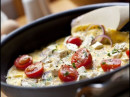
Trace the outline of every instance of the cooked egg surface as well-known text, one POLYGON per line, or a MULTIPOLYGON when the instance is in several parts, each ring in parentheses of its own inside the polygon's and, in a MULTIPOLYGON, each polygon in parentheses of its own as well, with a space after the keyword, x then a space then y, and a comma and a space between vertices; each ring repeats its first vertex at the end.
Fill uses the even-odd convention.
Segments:
POLYGON ((66 37, 60 39, 55 42, 50 44, 46 47, 42 47, 44 48, 42 50, 38 50, 29 54, 31 56, 32 56, 34 64, 36 62, 42 61, 44 64, 44 72, 46 72, 46 74, 40 78, 36 79, 28 78, 22 70, 18 70, 14 65, 9 69, 6 82, 9 84, 17 86, 30 87, 37 87, 50 86, 54 86, 59 85, 64 83, 59 79, 58 75, 58 71, 63 64, 69 65, 73 65, 71 63, 71 58, 74 53, 80 48, 87 48, 91 54, 92 55, 93 65, 92 69, 86 69, 83 66, 77 69, 79 75, 78 76, 77 81, 85 79, 90 79, 97 76, 101 75, 105 73, 101 67, 101 61, 104 59, 114 58, 118 58, 121 59, 122 64, 121 65, 123 66, 129 63, 129 59, 125 51, 129 49, 129 33, 127 32, 122 32, 111 29, 109 29, 105 28, 106 32, 104 33, 107 35, 111 38, 113 44, 111 46, 109 41, 106 39, 102 42, 99 41, 100 39, 94 43, 92 44, 93 39, 94 39, 98 36, 103 34, 103 32, 101 28, 99 26, 95 25, 91 26, 92 25, 83 25, 79 26, 72 28, 71 34, 73 34, 71 36, 77 36, 81 38, 83 41, 80 47, 70 43, 71 44, 66 43, 67 40, 70 36, 66 37), (112 53, 115 49, 119 51, 118 52, 112 53))

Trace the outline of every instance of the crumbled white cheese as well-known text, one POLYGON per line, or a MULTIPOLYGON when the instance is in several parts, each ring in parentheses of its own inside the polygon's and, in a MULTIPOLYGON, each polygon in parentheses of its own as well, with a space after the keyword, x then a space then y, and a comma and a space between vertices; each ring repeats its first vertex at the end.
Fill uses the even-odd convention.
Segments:
POLYGON ((99 70, 93 70, 91 74, 90 78, 98 76, 104 73, 103 69, 100 68, 99 70))
POLYGON ((48 58, 45 58, 41 61, 44 63, 51 63, 52 61, 47 57, 48 58))
POLYGON ((51 69, 53 76, 58 76, 58 70, 60 69, 53 69, 52 71, 51 69))
POLYGON ((36 79, 32 79, 26 78, 28 79, 23 79, 21 83, 21 85, 25 87, 29 87, 36 86, 36 83, 39 81, 36 79))
POLYGON ((47 56, 48 56, 52 54, 52 49, 47 48, 43 50, 41 56, 44 56, 42 57, 47 56))
POLYGON ((61 66, 55 67, 57 66, 54 66, 50 68, 50 70, 53 76, 58 76, 59 67, 61 66))
POLYGON ((77 69, 79 75, 77 80, 80 80, 88 78, 87 77, 86 68, 83 66, 77 69))
POLYGON ((53 66, 52 63, 46 63, 45 65, 44 63, 44 68, 51 68, 53 66))
POLYGON ((87 73, 82 73, 81 75, 80 73, 77 79, 77 81, 85 79, 87 79, 87 73))
POLYGON ((100 75, 103 74, 103 70, 102 69, 100 70, 92 70, 87 72, 87 71, 84 66, 81 67, 77 69, 79 75, 77 79, 77 81, 84 79, 89 79, 100 75))
POLYGON ((46 80, 51 77, 52 77, 52 72, 48 71, 49 72, 45 72, 42 76, 42 79, 45 80, 46 80))
POLYGON ((97 42, 91 46, 95 49, 99 49, 103 48, 103 44, 99 42, 97 42))
POLYGON ((86 37, 86 33, 85 32, 83 33, 82 31, 78 31, 78 32, 71 34, 76 37, 80 37, 80 39, 84 40, 86 37))
POLYGON ((69 36, 65 38, 64 44, 69 50, 76 51, 78 50, 78 46, 74 44, 70 43, 67 43, 67 40, 72 36, 69 36))
POLYGON ((79 74, 86 73, 86 68, 83 66, 77 69, 77 70, 79 74))
POLYGON ((52 51, 54 50, 47 48, 43 50, 41 55, 42 59, 41 61, 44 63, 50 63, 52 61, 49 59, 50 58, 48 57, 52 55, 52 51))
POLYGON ((53 86, 60 85, 63 83, 60 81, 58 80, 60 79, 54 78, 53 79, 53 86))
POLYGON ((118 43, 116 43, 114 47, 114 49, 116 49, 120 51, 124 51, 127 50, 126 43, 125 42, 120 44, 118 43))
POLYGON ((86 36, 85 40, 83 42, 80 47, 89 47, 91 45, 93 38, 93 36, 86 36))
POLYGON ((122 56, 122 52, 116 52, 118 53, 111 54, 113 58, 121 58, 122 56))
POLYGON ((59 50, 54 53, 54 55, 55 53, 57 57, 58 55, 60 59, 61 58, 65 57, 69 54, 69 50, 59 50))
POLYGON ((66 46, 69 50, 76 51, 78 50, 78 46, 74 44, 68 43, 67 42, 66 46))
POLYGON ((61 60, 60 61, 61 65, 62 64, 70 65, 71 63, 70 57, 66 57, 61 60))
POLYGON ((51 81, 45 81, 45 85, 48 86, 53 86, 53 82, 51 81))
POLYGON ((88 79, 98 76, 104 73, 102 72, 104 71, 97 70, 99 71, 95 70, 90 71, 85 73, 80 73, 77 80, 88 79))
MULTIPOLYGON (((56 61, 56 62, 61 61, 59 60, 65 57, 69 54, 69 50, 60 50, 53 52, 53 51, 49 49, 49 51, 48 49, 46 53, 44 53, 42 61, 44 63, 50 63, 56 61)), ((44 52, 45 52, 45 51, 44 50, 44 52)))

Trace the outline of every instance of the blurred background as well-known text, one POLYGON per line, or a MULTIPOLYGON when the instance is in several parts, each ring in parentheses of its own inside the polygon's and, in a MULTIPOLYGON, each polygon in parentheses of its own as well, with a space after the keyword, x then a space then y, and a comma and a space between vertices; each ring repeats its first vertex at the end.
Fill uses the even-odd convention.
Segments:
POLYGON ((31 22, 39 18, 47 15, 56 13, 71 9, 86 5, 99 3, 114 2, 129 2, 129 0, 1 0, 1 29, 1 34, 4 35, 9 33, 15 29, 17 29, 19 27, 26 25, 26 24, 31 22), (13 28, 8 29, 5 27, 11 27, 13 28), (11 23, 11 26, 10 25, 11 23))
POLYGON ((16 29, 29 23, 39 18, 47 15, 56 13, 64 11, 75 8, 86 5, 93 4, 101 3, 114 2, 129 2, 129 0, 1 0, 1 33, 2 39, 9 33, 16 29))

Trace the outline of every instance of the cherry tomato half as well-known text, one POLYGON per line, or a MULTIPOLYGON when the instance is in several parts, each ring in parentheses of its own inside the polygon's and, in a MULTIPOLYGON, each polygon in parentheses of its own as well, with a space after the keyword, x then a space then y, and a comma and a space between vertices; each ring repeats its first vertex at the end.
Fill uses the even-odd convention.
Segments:
POLYGON ((66 82, 74 81, 77 80, 78 74, 77 70, 74 68, 70 66, 66 65, 62 65, 58 73, 58 75, 61 81, 66 82))
POLYGON ((32 78, 37 78, 41 76, 42 76, 42 75, 44 71, 43 67, 43 63, 42 62, 38 62, 36 63, 35 63, 31 65, 29 65, 25 70, 25 75, 26 73, 27 77, 32 78))
POLYGON ((33 63, 32 58, 31 56, 27 55, 23 55, 19 57, 15 60, 14 65, 15 65, 17 69, 23 70, 27 67, 33 63))
POLYGON ((80 48, 80 49, 76 51, 73 55, 71 59, 71 63, 74 64, 75 64, 76 68, 78 68, 82 66, 83 66, 87 69, 90 69, 92 66, 92 57, 89 51, 85 48, 80 48))
POLYGON ((106 72, 112 70, 110 69, 115 69, 121 66, 121 60, 119 59, 105 59, 107 60, 103 60, 101 63, 101 66, 105 73, 106 72))
POLYGON ((129 50, 126 50, 126 53, 129 58, 129 50))
POLYGON ((67 41, 67 43, 71 43, 77 45, 78 47, 82 44, 82 40, 78 37, 70 37, 67 41))

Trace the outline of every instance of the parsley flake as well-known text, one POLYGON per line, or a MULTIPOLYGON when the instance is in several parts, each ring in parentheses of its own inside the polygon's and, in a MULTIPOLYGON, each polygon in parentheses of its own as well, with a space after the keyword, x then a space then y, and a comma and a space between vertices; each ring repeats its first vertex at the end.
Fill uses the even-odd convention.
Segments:
POLYGON ((51 81, 52 79, 51 75, 50 77, 47 78, 46 81, 51 81))
POLYGON ((75 63, 72 63, 73 67, 76 68, 75 63))
POLYGON ((52 52, 53 53, 58 49, 53 49, 52 52))
POLYGON ((113 49, 112 52, 112 54, 118 53, 119 52, 118 49, 113 49))
POLYGON ((102 29, 99 25, 98 28, 98 29, 102 29))
POLYGON ((69 72, 67 71, 64 73, 64 77, 65 76, 69 75, 69 72))
POLYGON ((105 65, 106 63, 107 62, 102 62, 102 65, 105 65))
POLYGON ((110 58, 111 54, 110 53, 107 54, 110 58))

